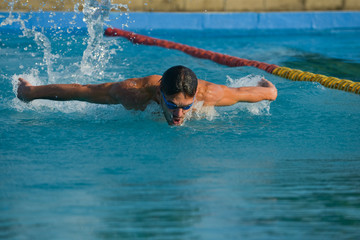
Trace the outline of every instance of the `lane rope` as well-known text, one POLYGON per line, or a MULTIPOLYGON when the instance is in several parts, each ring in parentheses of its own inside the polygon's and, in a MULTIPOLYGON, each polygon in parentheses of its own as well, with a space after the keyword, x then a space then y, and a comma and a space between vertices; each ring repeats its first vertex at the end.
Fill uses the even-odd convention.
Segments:
POLYGON ((211 60, 217 63, 231 67, 250 66, 263 70, 271 74, 295 81, 304 81, 317 82, 324 86, 324 87, 360 94, 360 82, 354 82, 350 80, 331 77, 319 74, 314 74, 310 72, 306 72, 296 69, 292 69, 262 62, 240 58, 194 47, 166 40, 159 39, 116 28, 108 28, 104 31, 106 36, 123 37, 135 44, 158 46, 163 48, 179 50, 194 57, 211 60))

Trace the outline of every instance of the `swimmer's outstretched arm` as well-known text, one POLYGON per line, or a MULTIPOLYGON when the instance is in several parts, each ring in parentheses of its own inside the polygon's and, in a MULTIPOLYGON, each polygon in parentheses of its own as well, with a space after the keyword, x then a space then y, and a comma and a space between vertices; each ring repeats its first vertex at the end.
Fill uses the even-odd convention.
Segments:
POLYGON ((277 90, 275 86, 269 81, 265 79, 262 79, 257 86, 253 87, 240 87, 236 88, 228 87, 224 85, 218 85, 210 83, 205 83, 207 91, 205 95, 207 95, 204 100, 207 105, 222 106, 229 106, 235 104, 239 102, 249 102, 253 103, 265 100, 274 101, 277 97, 277 90))
POLYGON ((261 101, 266 100, 272 101, 276 100, 277 96, 277 90, 275 86, 269 81, 265 79, 262 79, 257 86, 253 87, 248 87, 230 88, 226 87, 224 90, 224 97, 217 104, 218 106, 225 105, 230 105, 234 104, 238 102, 252 102, 252 103, 261 101))
POLYGON ((17 93, 17 97, 23 101, 28 102, 37 99, 43 99, 63 101, 75 100, 103 104, 116 104, 121 103, 119 98, 115 98, 116 94, 112 94, 112 91, 114 91, 120 83, 108 83, 92 85, 68 84, 54 84, 38 86, 32 86, 29 82, 22 78, 19 78, 19 85, 17 93))

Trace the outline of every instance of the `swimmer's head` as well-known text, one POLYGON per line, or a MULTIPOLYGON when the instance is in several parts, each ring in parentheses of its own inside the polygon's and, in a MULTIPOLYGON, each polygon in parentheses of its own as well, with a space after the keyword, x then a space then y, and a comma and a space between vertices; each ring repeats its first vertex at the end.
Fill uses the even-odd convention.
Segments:
POLYGON ((175 66, 170 68, 163 74, 160 85, 160 99, 163 112, 168 124, 173 125, 182 125, 185 120, 186 113, 189 112, 194 102, 198 84, 198 80, 194 72, 190 69, 183 66, 175 66))
POLYGON ((190 69, 186 67, 182 66, 174 66, 165 71, 161 79, 160 87, 161 91, 167 95, 171 95, 179 93, 183 93, 191 97, 195 96, 198 84, 198 80, 194 72, 190 69))

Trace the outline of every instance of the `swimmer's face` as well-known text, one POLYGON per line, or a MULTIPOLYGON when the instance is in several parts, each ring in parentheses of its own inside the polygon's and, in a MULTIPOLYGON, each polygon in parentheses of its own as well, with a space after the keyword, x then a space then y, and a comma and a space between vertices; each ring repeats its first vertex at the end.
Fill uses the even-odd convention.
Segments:
POLYGON ((161 92, 160 94, 161 104, 163 111, 165 117, 169 125, 172 125, 179 126, 183 124, 185 119, 186 113, 188 113, 190 110, 194 101, 194 97, 189 96, 183 93, 179 93, 172 95, 165 95, 165 94, 161 92))

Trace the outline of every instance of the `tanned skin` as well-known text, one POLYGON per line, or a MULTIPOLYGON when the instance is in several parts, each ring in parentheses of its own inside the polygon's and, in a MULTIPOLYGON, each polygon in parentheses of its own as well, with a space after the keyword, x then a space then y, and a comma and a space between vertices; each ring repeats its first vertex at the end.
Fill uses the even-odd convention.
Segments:
MULTIPOLYGON (((133 78, 125 80, 121 82, 83 85, 77 84, 54 84, 38 86, 33 86, 23 78, 19 78, 19 85, 17 94, 18 98, 25 102, 29 102, 36 99, 45 99, 63 101, 77 100, 100 104, 121 104, 127 109, 139 110, 144 111, 150 103, 155 102, 161 105, 166 119, 170 125, 180 125, 184 122, 185 114, 191 110, 186 110, 179 108, 172 110, 167 107, 164 102, 160 90, 160 85, 161 75, 153 75, 141 78, 133 78)), ((277 89, 269 80, 262 79, 256 87, 245 87, 233 88, 222 85, 215 84, 204 80, 198 80, 198 87, 195 96, 188 96, 181 92, 173 95, 165 96, 167 101, 175 104, 179 107, 189 105, 194 101, 203 101, 203 106, 228 106, 240 102, 258 102, 264 100, 274 101, 277 97, 277 89)))

